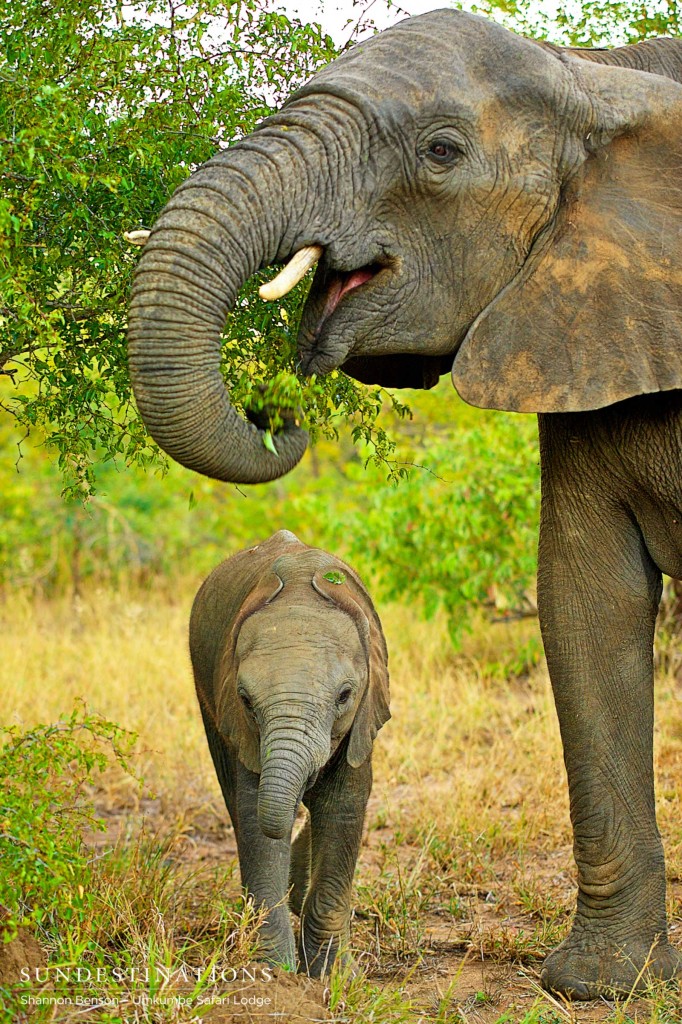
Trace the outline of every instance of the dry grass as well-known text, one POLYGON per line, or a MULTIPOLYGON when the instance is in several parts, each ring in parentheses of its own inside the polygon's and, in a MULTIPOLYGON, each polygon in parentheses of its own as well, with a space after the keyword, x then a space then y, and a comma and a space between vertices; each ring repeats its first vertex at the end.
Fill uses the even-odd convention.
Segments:
MULTIPOLYGON (((573 878, 566 788, 557 727, 544 666, 523 677, 504 678, 504 659, 535 635, 535 622, 477 626, 460 656, 453 655, 442 622, 421 623, 409 608, 390 607, 382 613, 391 655, 392 719, 379 736, 375 753, 375 779, 359 873, 354 945, 364 972, 356 979, 337 977, 332 984, 331 1007, 349 1020, 549 1023, 566 1020, 653 1021, 682 1020, 676 997, 663 988, 645 1000, 573 1009, 540 994, 536 980, 543 955, 565 932, 572 904, 573 878)), ((153 793, 142 796, 131 782, 113 771, 96 798, 110 825, 104 845, 121 835, 128 860, 115 902, 124 940, 148 949, 150 933, 176 936, 176 951, 191 933, 207 940, 220 929, 210 909, 216 869, 221 871, 221 897, 239 893, 234 849, 195 703, 186 639, 193 588, 188 585, 170 594, 93 592, 78 601, 39 603, 19 598, 0 607, 0 625, 5 641, 0 673, 5 723, 26 727, 68 714, 79 696, 95 711, 138 733, 137 766, 153 793), (153 854, 136 861, 134 835, 144 817, 146 832, 162 831, 171 836, 171 887, 184 884, 181 915, 161 896, 153 854), (143 902, 146 885, 148 907, 125 903, 125 891, 143 902), (145 920, 156 897, 154 922, 145 920)), ((658 681, 657 744, 659 819, 667 850, 673 942, 680 935, 682 855, 682 690, 670 672, 658 681)))

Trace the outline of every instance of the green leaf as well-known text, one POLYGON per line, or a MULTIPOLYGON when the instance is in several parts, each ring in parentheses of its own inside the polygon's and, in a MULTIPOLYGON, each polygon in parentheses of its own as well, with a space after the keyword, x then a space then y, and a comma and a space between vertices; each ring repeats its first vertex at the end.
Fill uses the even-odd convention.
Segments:
POLYGON ((343 585, 346 581, 346 577, 344 573, 340 571, 330 571, 325 573, 323 577, 326 580, 332 583, 338 585, 343 585))
POLYGON ((278 453, 275 446, 271 431, 266 429, 263 434, 263 446, 268 450, 278 457, 278 453))

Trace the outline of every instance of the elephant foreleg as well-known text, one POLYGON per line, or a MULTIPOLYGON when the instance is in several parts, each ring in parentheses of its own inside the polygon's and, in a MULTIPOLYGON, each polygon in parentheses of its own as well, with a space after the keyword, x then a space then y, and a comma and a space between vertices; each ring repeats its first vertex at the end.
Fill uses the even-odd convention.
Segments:
POLYGON ((639 528, 626 503, 614 498, 614 485, 585 474, 592 463, 582 438, 545 438, 543 450, 543 497, 538 594, 542 633, 560 723, 569 788, 578 884, 576 915, 570 936, 546 960, 542 977, 544 986, 573 999, 589 999, 608 992, 627 992, 644 986, 650 976, 669 978, 677 972, 680 959, 667 941, 664 856, 655 816, 653 765, 653 637, 662 579, 648 552, 639 528))
POLYGON ((305 897, 310 885, 311 865, 311 835, 310 820, 308 816, 303 827, 292 844, 291 853, 290 878, 290 894, 289 901, 290 909, 300 918, 305 897))
POLYGON ((305 799, 311 813, 311 874, 309 888, 302 908, 299 947, 300 970, 316 978, 329 972, 340 948, 348 945, 353 876, 360 847, 365 810, 372 783, 371 764, 369 760, 356 769, 351 768, 342 754, 324 775, 305 799))
POLYGON ((295 941, 289 912, 288 898, 290 860, 290 841, 288 837, 283 839, 270 839, 261 832, 257 814, 259 777, 238 764, 237 802, 239 826, 237 838, 242 884, 253 899, 255 906, 266 911, 267 916, 259 931, 259 942, 261 953, 268 961, 296 969, 295 941))

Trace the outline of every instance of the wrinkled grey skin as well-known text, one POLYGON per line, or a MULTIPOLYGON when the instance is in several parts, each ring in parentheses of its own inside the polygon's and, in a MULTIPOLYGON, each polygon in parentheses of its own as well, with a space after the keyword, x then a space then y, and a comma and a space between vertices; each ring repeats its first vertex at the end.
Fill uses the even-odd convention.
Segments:
POLYGON ((330 970, 339 950, 348 944, 352 881, 361 839, 364 814, 371 787, 371 748, 376 733, 389 716, 387 655, 381 627, 370 598, 353 570, 326 552, 301 544, 293 534, 282 530, 257 547, 237 553, 212 572, 196 596, 190 622, 190 646, 195 682, 210 750, 236 836, 243 886, 268 913, 260 933, 261 952, 268 960, 318 976, 330 970), (305 825, 291 846, 292 827, 301 800, 310 813, 305 825), (290 906, 300 918, 298 955, 287 904, 290 889, 290 906))
POLYGON ((666 939, 664 858, 655 817, 652 756, 652 638, 663 573, 682 576, 682 181, 682 41, 662 39, 612 51, 566 50, 518 38, 501 27, 463 12, 443 11, 408 20, 353 49, 317 75, 257 131, 198 170, 175 194, 154 227, 136 275, 130 318, 130 366, 139 407, 153 435, 173 457, 212 477, 251 482, 279 476, 296 464, 306 441, 292 423, 276 438, 278 458, 264 448, 260 431, 234 413, 219 374, 219 334, 228 307, 249 274, 312 243, 324 249, 305 310, 299 340, 303 369, 320 374, 340 365, 357 379, 397 387, 429 387, 448 370, 464 399, 482 406, 540 413, 543 500, 538 576, 541 624, 564 742, 578 874, 577 915, 570 935, 545 963, 542 983, 565 996, 583 999, 677 973, 681 961, 666 939))

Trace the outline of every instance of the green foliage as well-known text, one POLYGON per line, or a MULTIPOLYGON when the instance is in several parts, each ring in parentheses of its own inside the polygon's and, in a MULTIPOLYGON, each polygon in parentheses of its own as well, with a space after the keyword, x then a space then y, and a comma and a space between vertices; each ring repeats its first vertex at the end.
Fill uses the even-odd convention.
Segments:
POLYGON ((492 605, 500 612, 525 607, 535 573, 539 501, 539 471, 535 421, 529 418, 482 415, 477 426, 461 429, 448 441, 426 446, 419 459, 424 469, 414 470, 400 488, 375 488, 352 526, 351 554, 369 563, 373 579, 387 599, 418 604, 430 618, 440 606, 446 611, 453 640, 457 642, 475 606, 492 605))
MULTIPOLYGON (((0 0, 0 149, 0 369, 15 386, 1 398, 23 431, 39 427, 56 452, 72 494, 88 495, 93 489, 92 461, 118 457, 144 465, 163 463, 163 457, 149 440, 131 402, 125 355, 127 297, 138 252, 123 240, 123 231, 150 226, 174 189, 218 148, 250 131, 288 93, 336 54, 332 41, 318 29, 270 10, 267 0, 199 0, 180 6, 152 0, 122 6, 114 0, 76 0, 72 3, 0 0)), ((282 370, 293 371, 294 330, 306 286, 276 305, 259 301, 254 281, 243 292, 226 326, 227 382, 238 396, 282 370)), ((333 382, 304 387, 300 398, 315 433, 337 412, 360 418, 371 433, 378 405, 367 390, 348 382, 341 391, 333 382)))
POLYGON ((242 400, 242 404, 249 417, 259 426, 266 431, 265 446, 277 454, 271 434, 279 432, 287 420, 294 420, 297 424, 301 415, 302 393, 300 382, 293 374, 281 371, 265 383, 254 385, 252 378, 246 382, 247 390, 242 400))
POLYGON ((430 616, 439 608, 445 609, 455 642, 479 605, 493 606, 498 617, 527 608, 535 571, 539 496, 539 472, 535 419, 474 410, 457 400, 446 382, 437 395, 415 396, 415 404, 438 414, 441 420, 426 424, 423 437, 410 436, 400 423, 391 427, 410 451, 412 465, 393 463, 393 475, 405 477, 398 487, 386 482, 384 468, 365 464, 373 450, 358 452, 347 442, 323 443, 288 477, 254 488, 226 488, 174 465, 166 477, 133 470, 119 473, 111 463, 98 469, 99 490, 84 509, 78 502, 62 503, 53 492, 49 465, 44 453, 28 447, 18 475, 7 456, 0 466, 0 584, 52 591, 69 585, 77 590, 87 580, 122 584, 126 581, 157 586, 160 578, 200 577, 230 553, 264 539, 278 528, 289 528, 307 543, 332 550, 355 566, 379 599, 411 603, 430 616))
POLYGON ((660 35, 680 35, 682 31, 682 5, 676 0, 658 0, 644 4, 635 0, 580 0, 572 0, 559 4, 539 3, 535 0, 484 0, 474 8, 480 13, 495 17, 522 34, 546 39, 562 45, 607 47, 639 42, 648 37, 660 35))
POLYGON ((93 896, 89 885, 90 859, 82 837, 85 829, 103 829, 103 824, 94 814, 87 789, 114 758, 127 771, 127 757, 135 737, 117 725, 77 707, 69 718, 52 725, 39 725, 25 732, 14 727, 1 729, 0 766, 3 788, 0 804, 0 907, 5 942, 16 933, 17 927, 32 923, 50 931, 58 922, 87 921, 93 912, 93 896))
POLYGON ((19 952, 27 934, 36 933, 47 955, 48 965, 40 964, 40 979, 33 973, 38 964, 23 963, 21 980, 5 973, 0 983, 0 1020, 25 1020, 28 997, 46 996, 30 1018, 53 1020, 56 1005, 79 1006, 78 1014, 121 1024, 139 1016, 139 1007, 159 997, 161 1008, 152 1019, 172 1019, 163 1012, 164 998, 183 1006, 221 995, 220 971, 255 959, 261 914, 247 901, 227 891, 235 863, 205 872, 201 879, 176 854, 183 837, 142 834, 96 854, 86 840, 87 833, 106 827, 94 810, 95 794, 107 785, 100 773, 116 764, 129 775, 128 756, 136 736, 78 706, 68 718, 51 725, 38 725, 28 730, 3 729, 0 750, 3 792, 0 802, 0 942, 8 942, 19 934, 19 952))

